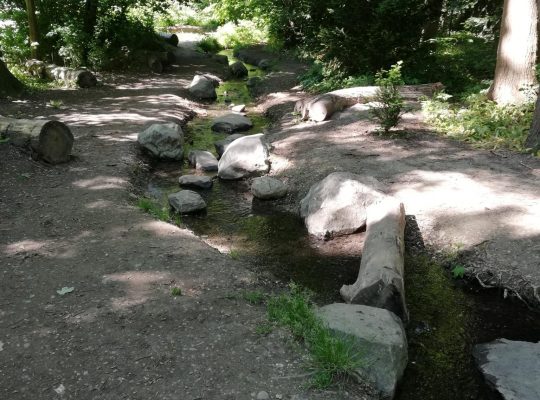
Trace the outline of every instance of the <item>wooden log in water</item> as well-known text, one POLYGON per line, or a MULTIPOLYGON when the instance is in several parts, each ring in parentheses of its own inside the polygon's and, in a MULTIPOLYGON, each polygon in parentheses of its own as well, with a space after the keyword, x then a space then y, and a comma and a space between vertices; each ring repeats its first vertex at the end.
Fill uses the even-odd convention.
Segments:
POLYGON ((0 117, 0 137, 9 139, 10 143, 16 146, 28 149, 32 152, 33 159, 41 159, 52 164, 56 164, 69 161, 74 140, 74 138, 70 130, 66 125, 59 121, 14 119, 10 118, 0 117))

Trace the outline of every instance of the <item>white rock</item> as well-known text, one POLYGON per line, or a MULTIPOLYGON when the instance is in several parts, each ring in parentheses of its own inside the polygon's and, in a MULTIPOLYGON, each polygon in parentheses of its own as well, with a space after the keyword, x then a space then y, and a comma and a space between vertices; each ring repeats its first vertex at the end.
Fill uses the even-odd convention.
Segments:
POLYGON ((218 161, 215 156, 211 153, 207 151, 199 150, 191 150, 188 155, 188 159, 191 164, 197 169, 205 171, 217 171, 218 167, 218 161))
POLYGON ((139 145, 155 157, 165 159, 181 160, 183 157, 183 153, 184 135, 180 125, 173 123, 168 123, 164 124, 153 124, 142 132, 139 133, 137 138, 139 145))
POLYGON ((351 340, 363 362, 357 371, 360 376, 367 376, 376 389, 380 392, 383 398, 390 398, 394 396, 397 384, 403 375, 408 360, 407 341, 405 331, 399 317, 387 310, 361 305, 336 303, 322 307, 316 311, 317 316, 335 333, 351 340))
POLYGON ((206 204, 202 197, 197 193, 190 190, 182 190, 176 193, 168 195, 169 204, 179 213, 190 213, 200 211, 206 209, 206 204))
POLYGON ((385 196, 380 190, 382 187, 381 183, 372 177, 358 175, 346 172, 336 172, 329 175, 324 179, 311 187, 307 195, 300 202, 300 215, 304 220, 310 234, 321 237, 327 235, 341 235, 350 234, 365 226, 368 206, 377 200, 385 196))
POLYGON ((234 141, 239 138, 246 136, 243 134, 232 134, 225 138, 225 139, 218 141, 214 143, 214 146, 218 155, 218 157, 221 157, 225 151, 228 146, 234 141))
POLYGON ((236 105, 230 108, 234 112, 244 112, 246 107, 244 104, 240 104, 242 105, 236 105))
POLYGON ((257 198, 264 200, 268 200, 275 199, 283 197, 287 194, 288 189, 286 184, 281 181, 277 179, 272 177, 265 176, 256 178, 252 181, 251 190, 252 194, 257 198))
POLYGON ((264 139, 263 133, 240 138, 231 143, 221 157, 218 164, 218 176, 222 179, 229 180, 233 180, 261 174, 268 172, 270 168, 269 161, 269 153, 267 145, 264 139))
POLYGON ((260 391, 257 395, 256 399, 259 400, 269 400, 270 398, 269 394, 265 391, 260 391))

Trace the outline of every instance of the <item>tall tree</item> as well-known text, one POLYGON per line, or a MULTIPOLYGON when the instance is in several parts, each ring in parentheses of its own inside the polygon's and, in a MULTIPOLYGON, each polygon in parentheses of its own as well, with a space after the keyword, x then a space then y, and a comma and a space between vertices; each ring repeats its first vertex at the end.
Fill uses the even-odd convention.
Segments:
POLYGON ((31 54, 33 58, 38 58, 38 51, 39 39, 38 26, 36 14, 36 9, 35 5, 34 0, 25 0, 27 12, 29 28, 29 37, 31 49, 31 54))
POLYGON ((529 132, 528 136, 525 142, 525 147, 531 149, 535 152, 540 151, 540 93, 539 93, 536 104, 532 125, 529 132))
POLYGON ((488 98, 500 104, 511 104, 526 101, 526 95, 520 89, 535 84, 535 70, 537 43, 537 19, 538 11, 537 0, 504 0, 503 12, 494 81, 488 92, 488 98))

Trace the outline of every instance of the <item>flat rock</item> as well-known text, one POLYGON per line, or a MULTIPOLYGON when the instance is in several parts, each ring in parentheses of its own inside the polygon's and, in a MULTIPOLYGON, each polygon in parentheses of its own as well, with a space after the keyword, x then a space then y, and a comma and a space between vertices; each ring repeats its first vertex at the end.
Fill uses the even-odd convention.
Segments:
POLYGON ((215 156, 211 153, 207 151, 201 150, 191 150, 188 155, 188 159, 190 163, 197 169, 205 171, 217 171, 218 167, 218 161, 215 156))
POLYGON ((231 107, 231 110, 234 112, 244 112, 246 108, 247 107, 243 104, 239 105, 236 105, 231 107))
POLYGON ((212 178, 208 176, 190 175, 184 175, 179 178, 179 182, 180 186, 186 187, 190 187, 202 189, 209 189, 213 186, 213 182, 212 178))
POLYGON ((169 204, 179 213, 184 214, 191 213, 203 210, 206 208, 206 204, 202 197, 197 193, 193 191, 189 190, 181 190, 181 191, 171 194, 168 197, 169 204))
POLYGON ((153 124, 143 131, 139 133, 137 138, 139 145, 154 157, 162 159, 181 160, 183 157, 183 153, 184 135, 180 125, 173 123, 168 123, 164 124, 153 124))
POLYGON ((265 176, 263 177, 259 177, 254 179, 251 186, 251 191, 253 195, 257 198, 262 200, 266 200, 277 199, 283 197, 287 194, 288 189, 286 184, 281 181, 277 179, 272 177, 265 176))
POLYGON ((267 70, 270 69, 272 64, 270 60, 268 59, 263 59, 259 61, 258 66, 259 68, 263 70, 267 70))
POLYGON ((230 71, 233 76, 237 78, 242 78, 247 76, 248 75, 248 71, 244 64, 240 61, 237 61, 229 66, 230 71))
POLYGON ((218 166, 218 175, 221 179, 230 180, 241 179, 247 177, 263 174, 268 172, 270 168, 269 161, 269 154, 268 147, 264 139, 264 135, 261 133, 255 135, 245 136, 237 139, 228 146, 219 161, 218 166))
POLYGON ((368 378, 384 399, 390 399, 394 396, 398 382, 402 377, 408 361, 407 341, 405 331, 399 318, 390 311, 369 306, 338 303, 334 303, 318 309, 316 313, 331 330, 352 340, 358 352, 365 362, 357 371, 360 376, 368 378))
POLYGON ((221 157, 225 151, 228 146, 234 141, 238 138, 246 136, 243 134, 233 134, 221 140, 214 143, 214 146, 218 155, 218 157, 221 157))
POLYGON ((229 64, 229 60, 227 56, 225 55, 218 54, 214 54, 210 57, 214 60, 221 64, 228 66, 229 64))
POLYGON ((214 100, 218 97, 215 88, 215 80, 211 79, 204 75, 196 75, 189 86, 189 90, 192 95, 200 99, 209 99, 214 100))
POLYGON ((211 127, 212 130, 216 132, 231 133, 248 130, 253 127, 251 120, 243 115, 235 113, 230 113, 223 116, 217 118, 213 120, 211 127))
POLYGON ((540 399, 540 381, 539 377, 540 367, 540 342, 536 343, 519 341, 513 341, 505 339, 498 339, 489 343, 476 345, 473 350, 473 354, 477 364, 482 372, 487 383, 495 390, 500 393, 505 400, 536 400, 540 399))
POLYGON ((373 177, 358 175, 346 172, 336 172, 329 175, 321 181, 311 187, 307 195, 300 202, 300 215, 304 219, 309 233, 318 237, 350 234, 365 226, 367 217, 367 207, 385 196, 381 191, 383 185, 373 177))

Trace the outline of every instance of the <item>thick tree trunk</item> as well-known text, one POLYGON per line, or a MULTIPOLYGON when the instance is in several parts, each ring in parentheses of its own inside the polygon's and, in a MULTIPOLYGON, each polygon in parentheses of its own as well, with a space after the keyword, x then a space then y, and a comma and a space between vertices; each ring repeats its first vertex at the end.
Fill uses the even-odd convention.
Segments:
MULTIPOLYGON (((314 121, 319 122, 329 119, 335 112, 340 111, 355 104, 362 103, 367 103, 376 99, 379 86, 364 86, 337 90, 311 98, 298 101, 295 106, 295 111, 301 114, 303 120, 310 119, 314 121)), ((405 100, 418 100, 421 96, 431 97, 437 92, 443 89, 444 86, 440 83, 432 83, 434 84, 411 85, 399 86, 399 92, 405 100)))
POLYGON ((529 132, 528 136, 525 142, 525 147, 530 149, 534 152, 540 151, 540 93, 539 93, 536 104, 532 125, 529 132))
POLYGON ((83 30, 86 36, 87 42, 83 47, 83 61, 85 65, 88 65, 88 61, 89 45, 94 35, 95 28, 97 21, 97 16, 98 4, 99 0, 85 0, 85 9, 83 25, 83 30))
POLYGON ((422 40, 425 41, 434 38, 438 34, 440 26, 444 1, 445 0, 430 0, 427 4, 427 16, 425 24, 423 29, 422 40))
POLYGON ((39 46, 39 37, 37 20, 34 0, 25 0, 26 4, 27 14, 29 26, 29 37, 31 52, 32 57, 38 59, 39 57, 38 44, 39 46))
POLYGON ((4 63, 0 58, 0 96, 11 96, 19 94, 24 90, 23 84, 13 76, 4 63))
POLYGON ((37 120, 23 120, 0 117, 0 137, 9 139, 11 144, 31 150, 33 158, 41 159, 52 164, 56 164, 69 161, 74 139, 70 130, 66 125, 59 121, 37 120))
POLYGON ((535 70, 537 43, 537 0, 505 0, 504 5, 494 81, 488 92, 488 98, 502 105, 521 103, 527 100, 526 96, 522 89, 535 84, 535 70))
POLYGON ((95 75, 91 72, 87 70, 82 69, 78 70, 72 68, 64 67, 60 67, 53 64, 44 66, 44 74, 50 79, 63 81, 67 83, 73 83, 82 88, 87 88, 95 86, 97 82, 95 75))

